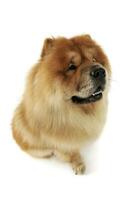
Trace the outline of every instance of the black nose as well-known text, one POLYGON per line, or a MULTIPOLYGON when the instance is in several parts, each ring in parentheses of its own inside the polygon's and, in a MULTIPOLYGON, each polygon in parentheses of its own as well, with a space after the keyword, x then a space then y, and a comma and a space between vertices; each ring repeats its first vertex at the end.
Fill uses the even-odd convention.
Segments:
POLYGON ((104 69, 100 67, 94 66, 93 70, 91 71, 90 75, 96 79, 103 79, 106 75, 106 73, 104 69))

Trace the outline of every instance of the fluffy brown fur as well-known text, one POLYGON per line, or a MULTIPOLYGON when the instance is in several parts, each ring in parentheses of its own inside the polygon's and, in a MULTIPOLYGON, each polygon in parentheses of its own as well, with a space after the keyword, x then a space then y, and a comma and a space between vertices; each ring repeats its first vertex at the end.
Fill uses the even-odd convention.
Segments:
POLYGON ((78 36, 68 39, 62 37, 58 38, 46 39, 44 43, 39 62, 33 67, 28 76, 26 87, 22 100, 15 112, 12 123, 13 137, 23 150, 34 156, 41 157, 48 157, 55 155, 64 160, 71 163, 76 174, 82 174, 85 170, 85 166, 79 152, 81 148, 88 141, 94 140, 99 135, 102 130, 106 117, 107 104, 108 82, 110 74, 110 66, 107 58, 100 46, 98 46, 96 42, 93 41, 89 35, 81 35, 83 36, 78 36), (74 104, 70 98, 75 92, 79 90, 81 82, 81 75, 85 69, 94 62, 99 63, 107 70, 107 82, 105 91, 103 93, 103 98, 100 100, 93 103, 85 104, 74 104), (75 72, 67 70, 68 64, 72 61, 77 67, 75 72))

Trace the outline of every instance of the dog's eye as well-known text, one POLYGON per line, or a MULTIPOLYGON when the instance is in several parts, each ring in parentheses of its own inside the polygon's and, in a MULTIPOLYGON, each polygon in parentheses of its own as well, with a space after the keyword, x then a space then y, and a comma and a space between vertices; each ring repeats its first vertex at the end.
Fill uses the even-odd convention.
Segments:
POLYGON ((68 67, 68 71, 75 71, 77 67, 72 63, 70 63, 68 67))

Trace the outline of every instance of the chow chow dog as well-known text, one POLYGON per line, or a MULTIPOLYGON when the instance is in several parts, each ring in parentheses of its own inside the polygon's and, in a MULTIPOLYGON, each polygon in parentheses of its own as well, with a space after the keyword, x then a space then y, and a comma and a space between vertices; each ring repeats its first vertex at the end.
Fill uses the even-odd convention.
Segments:
POLYGON ((33 156, 44 158, 53 156, 53 155, 71 164, 75 174, 83 174, 85 171, 85 165, 80 153, 80 149, 87 143, 95 140, 101 133, 105 123, 107 110, 108 99, 109 82, 111 74, 110 65, 107 57, 101 47, 88 35, 80 35, 68 39, 64 37, 50 38, 45 39, 39 61, 32 68, 27 78, 26 88, 20 103, 16 109, 12 122, 13 137, 22 149, 33 156))

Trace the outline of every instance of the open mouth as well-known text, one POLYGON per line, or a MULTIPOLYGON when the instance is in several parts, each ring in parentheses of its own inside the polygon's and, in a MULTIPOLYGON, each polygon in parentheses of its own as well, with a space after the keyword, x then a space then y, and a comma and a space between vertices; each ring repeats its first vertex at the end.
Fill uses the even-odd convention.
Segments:
POLYGON ((86 104, 90 103, 95 102, 101 99, 103 95, 102 92, 102 90, 99 86, 96 91, 91 95, 88 97, 84 98, 77 96, 72 96, 72 99, 73 103, 80 104, 86 104))

